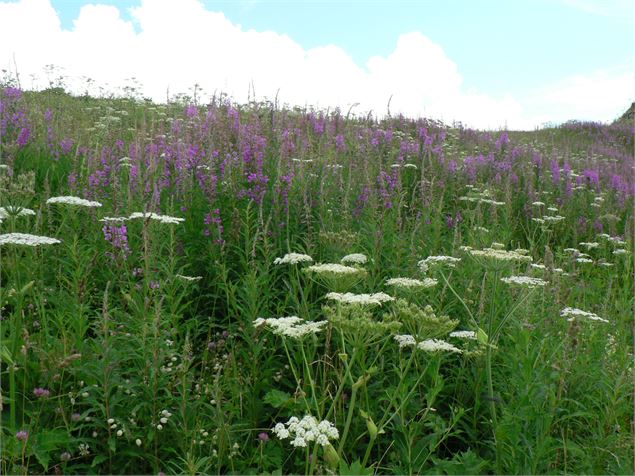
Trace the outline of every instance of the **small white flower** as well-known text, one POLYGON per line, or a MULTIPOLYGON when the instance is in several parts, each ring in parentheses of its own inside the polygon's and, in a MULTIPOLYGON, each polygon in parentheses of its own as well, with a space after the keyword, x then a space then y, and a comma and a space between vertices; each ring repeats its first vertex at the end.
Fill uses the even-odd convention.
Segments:
POLYGON ((44 245, 57 244, 62 242, 57 239, 43 236, 19 233, 9 233, 0 235, 0 245, 11 244, 29 246, 34 247, 44 245))
POLYGON ((568 317, 567 321, 573 321, 577 318, 582 318, 587 319, 593 321, 597 321, 606 323, 610 322, 607 320, 602 318, 596 314, 575 308, 567 307, 561 311, 560 315, 563 317, 568 317))
POLYGON ((157 214, 153 212, 146 212, 148 213, 140 212, 134 212, 127 218, 131 220, 141 218, 154 220, 164 224, 178 224, 186 220, 181 218, 164 215, 157 214))
POLYGON ((189 276, 178 274, 176 274, 175 277, 181 280, 188 282, 194 282, 198 281, 202 279, 202 276, 189 276))
POLYGON ((295 447, 307 447, 305 439, 297 435, 295 439, 291 441, 291 445, 295 447))
POLYGON ((393 301, 394 297, 382 292, 370 294, 338 293, 331 292, 325 296, 327 299, 337 301, 343 304, 360 305, 380 305, 386 302, 393 301))
POLYGON ((136 438, 135 443, 137 446, 141 446, 142 444, 142 443, 141 439, 137 439, 136 438))
POLYGON ((450 337, 453 337, 461 339, 467 339, 476 340, 477 338, 476 332, 467 330, 462 330, 460 331, 454 331, 449 334, 450 337))
POLYGON ((123 429, 122 431, 121 429, 117 431, 116 435, 119 437, 121 437, 123 434, 123 429))
POLYGON ((424 281, 416 279, 400 277, 401 278, 391 278, 386 281, 386 285, 404 288, 428 288, 433 287, 438 284, 437 280, 430 278, 425 278, 424 281))
POLYGON ((394 340, 398 342, 400 348, 407 347, 413 347, 416 345, 416 341, 414 337, 411 335, 394 335, 394 340))
POLYGON ((95 201, 91 201, 77 197, 71 196, 59 196, 50 198, 45 202, 48 204, 63 204, 75 206, 80 206, 93 208, 94 207, 100 207, 103 205, 99 202, 95 201))
POLYGON ((116 421, 112 418, 109 418, 107 421, 108 424, 110 425, 114 423, 116 421))
POLYGON ((157 424, 156 427, 159 431, 163 429, 163 426, 161 424, 157 424))
POLYGON ((160 423, 165 424, 167 424, 168 420, 166 417, 162 417, 161 419, 160 417, 160 423))
POLYGON ((542 279, 525 276, 511 276, 501 278, 501 281, 507 284, 521 286, 529 288, 543 287, 549 283, 542 279))
POLYGON ((423 260, 419 261, 418 265, 424 273, 427 269, 424 270, 427 266, 428 268, 436 265, 445 265, 452 268, 456 267, 456 263, 460 262, 462 259, 449 256, 439 255, 441 256, 429 256, 423 260))
POLYGON ((273 263, 276 265, 285 264, 296 264, 306 262, 314 262, 311 256, 305 254, 293 253, 289 253, 280 258, 276 258, 273 263))
POLYGON ((368 259, 367 259, 366 255, 359 253, 352 253, 354 254, 350 254, 343 257, 340 262, 343 264, 363 264, 367 263, 368 259))
POLYGON ((417 347, 422 350, 429 352, 447 351, 449 352, 462 353, 461 349, 460 349, 445 341, 437 339, 427 339, 417 344, 417 347))

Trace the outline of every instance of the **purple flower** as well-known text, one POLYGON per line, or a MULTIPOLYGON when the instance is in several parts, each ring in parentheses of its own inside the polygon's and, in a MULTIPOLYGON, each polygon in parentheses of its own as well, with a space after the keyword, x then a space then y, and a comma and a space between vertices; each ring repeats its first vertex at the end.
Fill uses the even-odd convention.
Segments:
POLYGON ((71 416, 71 421, 76 422, 80 421, 81 419, 81 415, 78 413, 73 413, 71 416))
POLYGON ((16 438, 21 441, 25 441, 28 439, 29 435, 29 434, 27 431, 23 430, 16 432, 16 438))
POLYGON ((38 398, 46 398, 50 396, 50 391, 47 389, 38 387, 33 390, 33 394, 38 398))
POLYGON ((31 134, 30 128, 27 126, 21 129, 18 139, 18 145, 21 147, 25 146, 28 141, 30 137, 30 132, 31 134))
POLYGON ((266 443, 268 440, 269 442, 269 436, 266 432, 262 432, 258 434, 258 438, 261 442, 266 443))

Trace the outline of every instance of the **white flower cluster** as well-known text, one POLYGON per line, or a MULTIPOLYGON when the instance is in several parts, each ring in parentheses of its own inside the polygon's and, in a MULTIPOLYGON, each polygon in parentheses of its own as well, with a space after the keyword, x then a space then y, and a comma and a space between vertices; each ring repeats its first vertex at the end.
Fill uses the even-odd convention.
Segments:
POLYGON ((527 255, 519 253, 516 251, 508 251, 500 249, 486 248, 481 250, 473 249, 467 251, 473 256, 497 260, 502 261, 512 261, 531 262, 532 258, 527 255))
POLYGON ((335 440, 339 438, 339 432, 335 426, 327 420, 323 420, 318 422, 316 418, 310 415, 305 415, 301 420, 296 417, 291 417, 286 424, 282 423, 277 423, 272 431, 280 440, 291 439, 290 444, 295 447, 306 447, 308 443, 315 442, 321 446, 327 446, 331 440, 335 440))
POLYGON ((337 301, 343 304, 360 305, 380 305, 386 302, 393 301, 394 297, 382 292, 370 294, 356 294, 348 292, 344 293, 329 292, 326 296, 327 299, 337 301))
POLYGON ((536 201, 531 204, 534 206, 540 207, 545 206, 545 203, 540 201, 536 201))
POLYGON ((406 334, 404 335, 395 335, 394 338, 398 343, 400 348, 409 347, 416 347, 421 350, 428 352, 432 352, 445 351, 449 352, 462 353, 462 350, 443 340, 437 339, 427 339, 418 343, 417 343, 415 338, 411 335, 406 334))
POLYGON ((525 276, 510 276, 501 278, 501 281, 507 284, 511 285, 515 285, 525 287, 532 289, 538 287, 544 287, 548 282, 542 279, 525 276))
POLYGON ((608 320, 604 319, 597 315, 593 313, 585 311, 575 308, 567 307, 561 311, 560 315, 563 317, 568 317, 567 321, 573 321, 577 318, 584 318, 589 320, 602 322, 606 323, 610 322, 608 320))
POLYGON ((77 197, 73 196, 59 196, 50 198, 45 202, 48 204, 62 204, 75 206, 92 207, 100 207, 103 205, 99 202, 95 201, 91 201, 77 197))
POLYGON ((343 257, 340 262, 343 264, 363 264, 367 263, 368 259, 367 259, 366 255, 359 253, 352 253, 354 254, 350 254, 343 257))
POLYGON ((202 279, 202 276, 189 276, 178 274, 176 274, 175 277, 181 280, 189 282, 193 282, 198 281, 202 279))
POLYGON ((386 285, 390 286, 394 286, 399 288, 428 288, 433 287, 438 284, 438 280, 431 278, 426 278, 422 280, 404 277, 399 277, 397 278, 391 278, 386 281, 386 285))
POLYGON ((457 263, 462 259, 449 256, 439 255, 441 256, 430 256, 418 262, 418 266, 423 273, 427 272, 430 267, 441 265, 445 265, 451 268, 455 268, 457 263))
POLYGON ((308 334, 315 334, 321 331, 328 321, 308 322, 296 316, 288 316, 290 317, 272 318, 257 318, 254 322, 254 326, 257 327, 264 325, 271 327, 273 333, 279 335, 295 338, 301 338, 308 334))
POLYGON ((293 253, 287 253, 281 258, 276 258, 272 264, 278 265, 285 264, 296 264, 304 262, 314 262, 311 256, 305 254, 293 253))
POLYGON ((625 255, 629 253, 628 250, 621 248, 614 250, 613 253, 615 255, 625 255))
POLYGON ((404 335, 396 335, 394 336, 394 340, 398 342, 400 348, 407 347, 413 347, 417 344, 415 338, 411 335, 406 335, 408 334, 404 335))
POLYGON ((319 274, 331 274, 350 275, 360 273, 360 269, 335 263, 326 263, 324 264, 318 264, 310 266, 306 269, 307 271, 319 274))
POLYGON ((109 223, 121 223, 128 220, 128 217, 104 217, 99 220, 100 222, 109 223))
POLYGON ((595 248, 597 248, 601 245, 597 242, 580 242, 579 245, 584 246, 589 250, 595 248))
MULTIPOLYGON (((536 264, 532 263, 531 265, 530 263, 531 268, 543 271, 547 271, 549 269, 543 264, 536 264)), ((563 268, 553 268, 551 272, 559 274, 563 273, 563 268)))
POLYGON ((556 215, 554 216, 543 216, 543 221, 549 223, 556 223, 561 221, 565 219, 565 217, 564 216, 556 215))
POLYGON ((589 263, 593 263, 593 260, 585 257, 580 256, 582 257, 575 258, 577 259, 575 261, 578 263, 588 264, 589 263))
POLYGON ((153 212, 133 212, 128 218, 129 220, 140 218, 155 220, 165 224, 178 224, 186 220, 183 218, 175 217, 164 215, 157 214, 153 212))
POLYGON ((451 337, 462 339, 467 339, 476 340, 477 338, 476 332, 467 330, 462 330, 460 331, 454 331, 449 334, 450 338, 451 337))
POLYGON ((28 234, 18 233, 9 233, 0 235, 0 245, 12 244, 29 246, 34 247, 42 245, 58 244, 61 241, 53 238, 42 236, 28 234))
POLYGON ((11 216, 21 217, 19 216, 33 216, 36 214, 34 210, 27 208, 20 207, 14 206, 8 206, 6 207, 0 207, 0 221, 11 216))

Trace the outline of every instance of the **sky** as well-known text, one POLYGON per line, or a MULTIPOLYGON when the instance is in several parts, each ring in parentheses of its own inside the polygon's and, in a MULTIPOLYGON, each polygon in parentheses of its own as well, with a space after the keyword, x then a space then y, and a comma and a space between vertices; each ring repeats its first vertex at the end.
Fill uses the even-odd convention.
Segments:
POLYGON ((18 72, 21 86, 26 89, 43 89, 61 76, 66 88, 77 93, 121 93, 124 86, 135 86, 146 97, 163 102, 179 93, 191 94, 196 83, 199 101, 223 91, 238 102, 278 99, 280 104, 327 108, 382 117, 389 113, 461 122, 470 127, 496 129, 533 129, 547 123, 557 124, 569 120, 611 121, 622 114, 635 99, 635 0, 365 0, 92 0, 0 0, 0 69, 11 76, 18 72))

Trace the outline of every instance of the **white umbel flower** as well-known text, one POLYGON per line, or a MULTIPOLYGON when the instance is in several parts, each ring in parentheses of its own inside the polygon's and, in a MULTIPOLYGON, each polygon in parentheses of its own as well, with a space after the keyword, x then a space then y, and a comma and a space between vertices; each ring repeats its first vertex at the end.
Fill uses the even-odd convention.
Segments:
POLYGON ((454 331, 449 334, 450 337, 458 338, 461 339, 465 339, 476 340, 477 336, 476 332, 467 330, 461 330, 459 331, 454 331))
POLYGON ((368 259, 367 259, 366 255, 359 253, 354 253, 345 256, 339 261, 343 264, 357 264, 362 265, 366 263, 367 263, 368 259))
POLYGON ((175 217, 164 215, 157 214, 153 212, 133 212, 129 217, 130 220, 141 218, 154 220, 166 224, 178 224, 186 220, 183 218, 175 217))
POLYGON ((189 282, 194 282, 198 281, 202 279, 202 276, 189 276, 178 274, 176 274, 175 277, 181 280, 189 282))
POLYGON ((327 263, 323 264, 318 264, 310 266, 306 270, 317 274, 330 274, 349 275, 356 274, 360 273, 360 269, 353 267, 335 263, 327 263))
POLYGON ((295 447, 306 447, 308 442, 315 442, 322 447, 327 446, 331 440, 335 440, 339 438, 339 432, 335 426, 327 420, 318 421, 316 418, 310 415, 305 415, 301 420, 296 417, 291 417, 287 423, 277 423, 271 431, 281 440, 290 439, 290 444, 295 447))
POLYGON ((500 249, 486 248, 478 251, 477 249, 468 250, 468 253, 475 257, 495 260, 500 261, 512 261, 531 262, 532 260, 531 256, 519 253, 515 251, 508 251, 500 249))
POLYGON ((293 253, 289 253, 280 258, 276 258, 272 264, 278 265, 285 264, 296 264, 304 262, 314 262, 311 256, 305 254, 293 253))
POLYGON ((306 321, 296 316, 290 316, 288 317, 274 318, 262 319, 264 318, 259 318, 254 321, 254 326, 257 327, 264 325, 266 325, 271 328, 273 333, 279 335, 294 338, 300 338, 310 334, 315 334, 321 331, 328 321, 315 321, 317 322, 306 321))
POLYGON ((48 204, 62 204, 75 206, 92 207, 102 207, 102 203, 95 201, 91 201, 77 197, 73 196, 59 196, 50 198, 45 202, 48 204))
POLYGON ((435 339, 427 339, 417 344, 417 348, 429 352, 437 352, 442 351, 460 353, 462 352, 462 350, 447 342, 443 340, 435 339))
POLYGON ((438 284, 438 280, 431 278, 426 278, 422 280, 404 277, 400 277, 398 278, 392 278, 387 280, 386 283, 387 286, 394 286, 398 288, 428 288, 433 287, 438 284))
POLYGON ((28 246, 34 247, 42 245, 59 244, 60 240, 53 238, 42 236, 19 233, 9 233, 0 235, 0 245, 12 244, 28 246))
POLYGON ((394 297, 382 292, 370 294, 341 293, 331 292, 326 295, 326 299, 337 301, 343 304, 360 305, 380 305, 386 302, 393 301, 394 297))
POLYGON ((525 276, 510 276, 501 278, 501 281, 507 284, 511 285, 520 286, 532 289, 538 287, 544 287, 548 282, 542 279, 525 276))
POLYGON ((563 317, 568 317, 567 321, 573 321, 578 318, 582 318, 587 319, 593 321, 597 321, 606 323, 610 322, 607 320, 602 318, 596 314, 586 311, 575 308, 567 307, 561 311, 560 315, 563 317))
POLYGON ((444 265, 452 268, 456 267, 456 263, 460 262, 462 259, 449 256, 439 255, 441 256, 429 256, 423 260, 419 261, 418 265, 424 272, 430 267, 437 265, 444 265))
POLYGON ((33 216, 37 214, 34 210, 27 208, 15 206, 8 206, 6 207, 0 207, 0 220, 8 218, 11 216, 21 217, 22 216, 33 216))
POLYGON ((416 345, 416 341, 414 337, 411 335, 396 335, 395 334, 394 339, 398 343, 400 348, 409 347, 413 347, 416 345))

